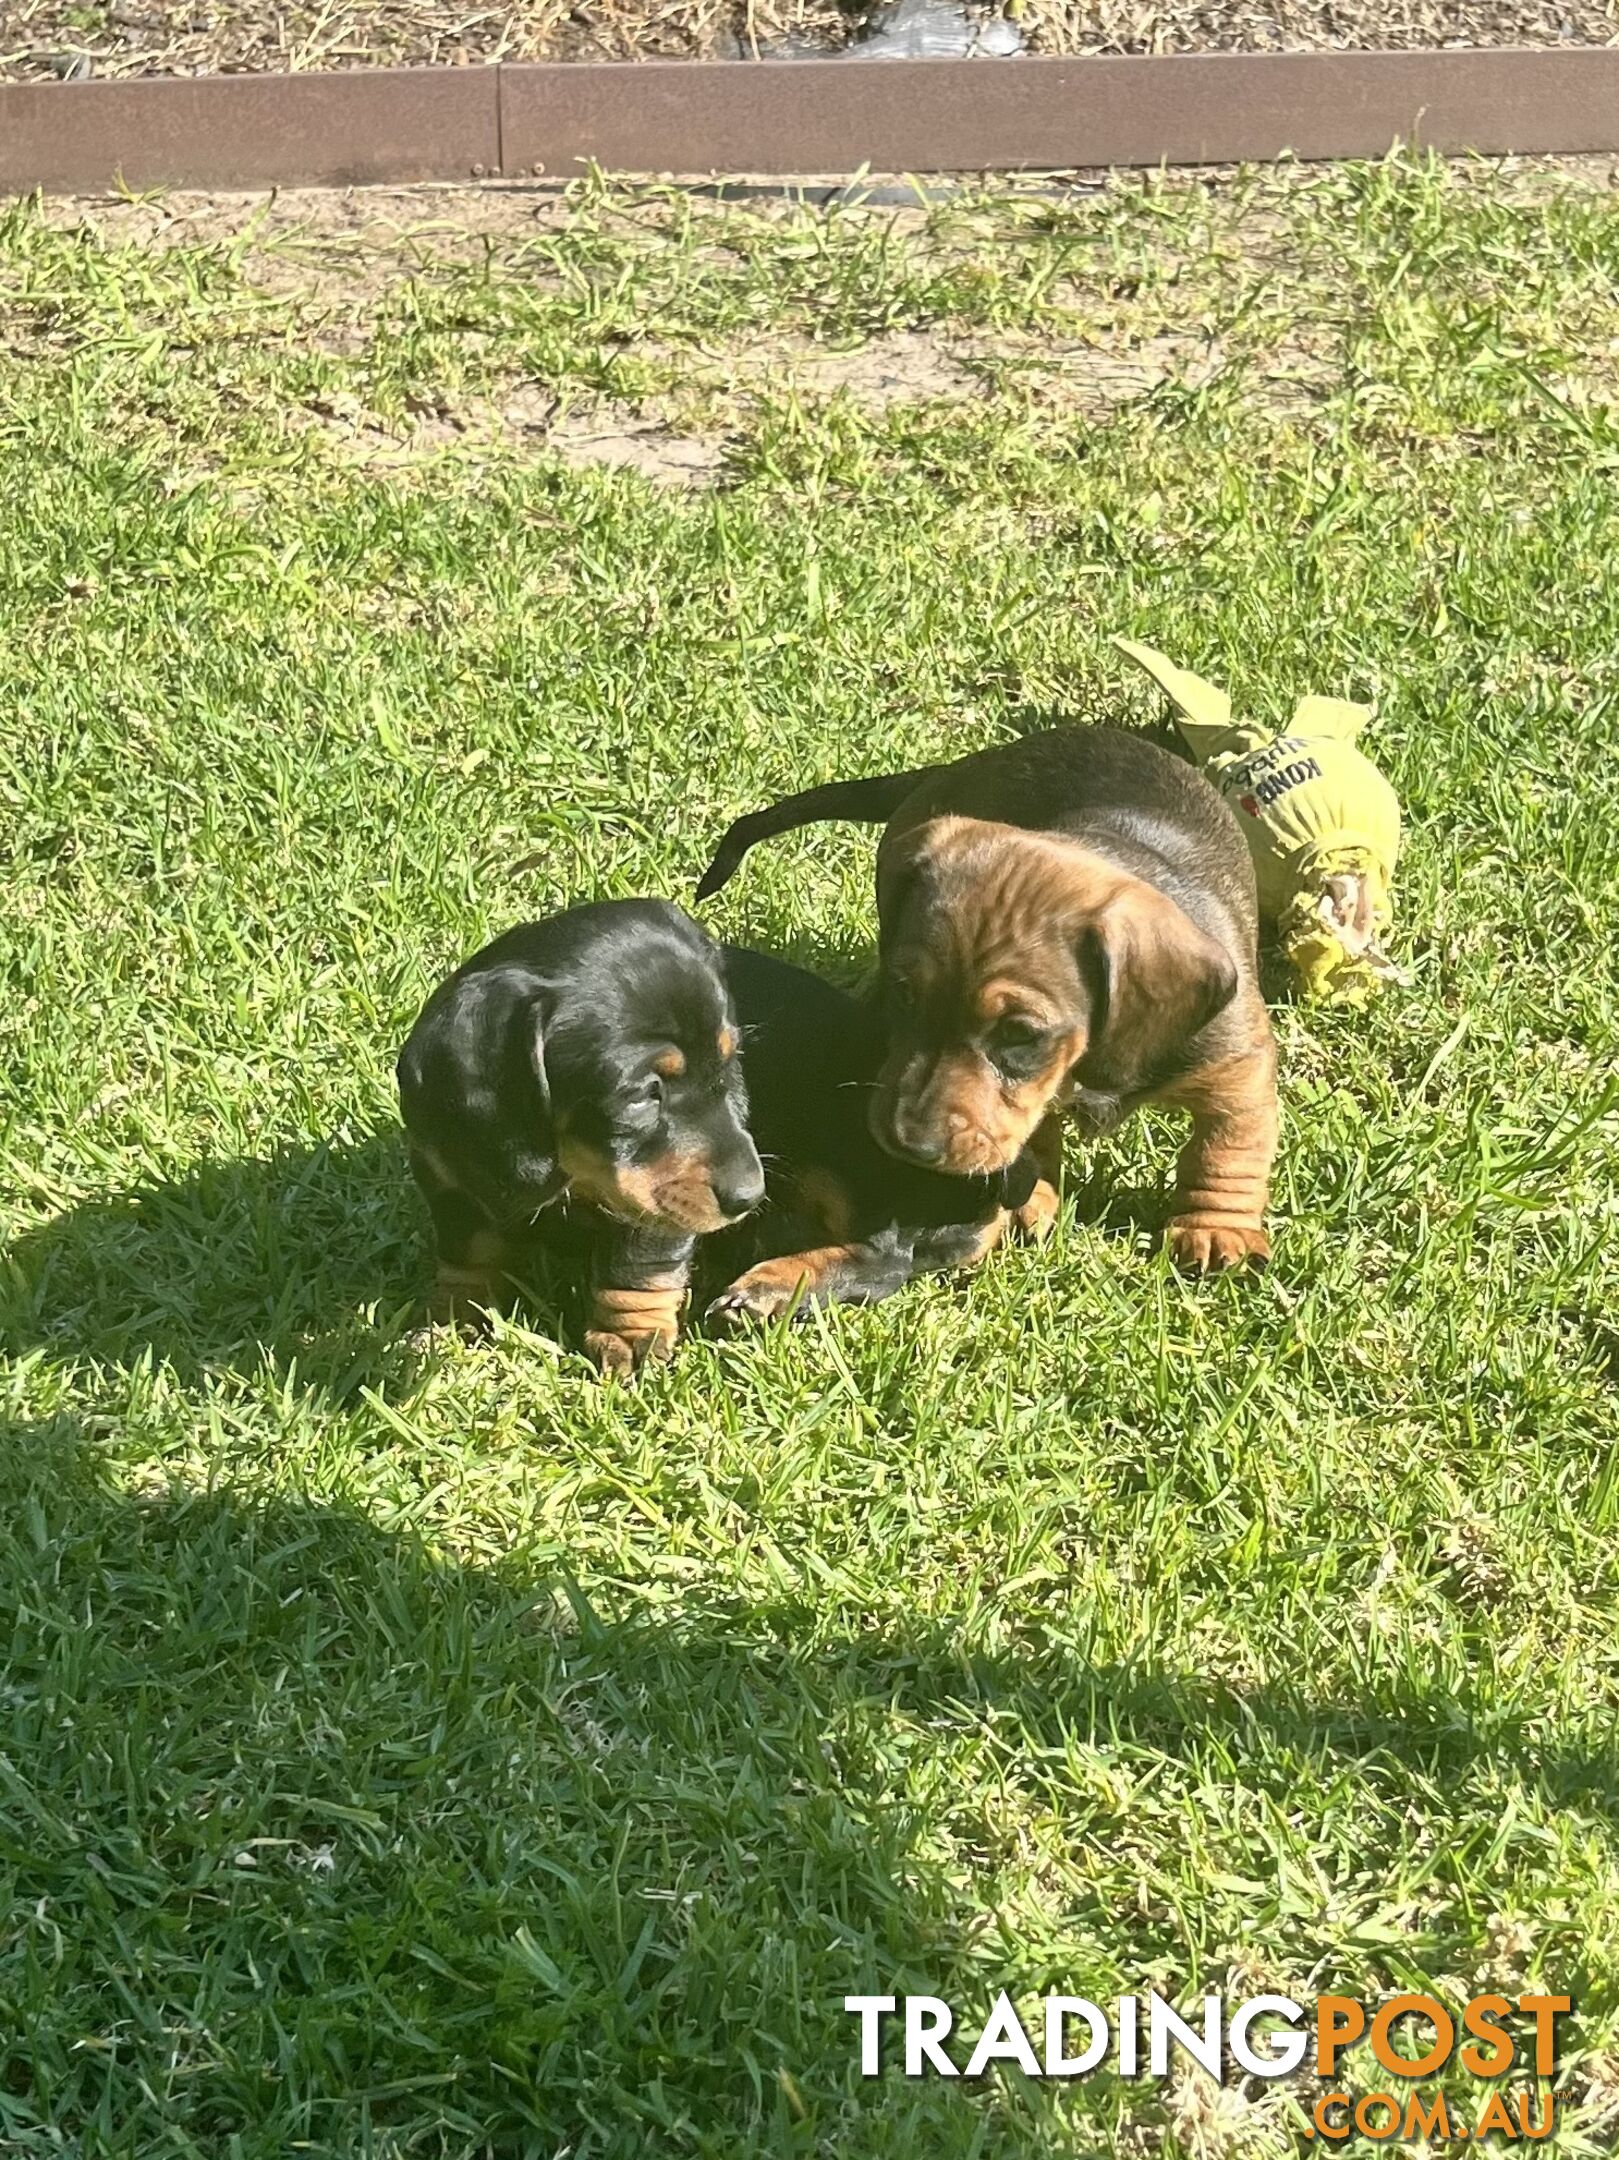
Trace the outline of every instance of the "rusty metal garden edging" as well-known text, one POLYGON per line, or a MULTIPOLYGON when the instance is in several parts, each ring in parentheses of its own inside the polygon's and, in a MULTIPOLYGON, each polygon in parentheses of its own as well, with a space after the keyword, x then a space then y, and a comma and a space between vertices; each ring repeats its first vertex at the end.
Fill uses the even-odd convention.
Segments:
POLYGON ((1380 156, 1401 142, 1448 152, 1564 154, 1619 151, 1619 49, 1577 48, 950 60, 551 64, 0 85, 0 192, 101 193, 113 187, 246 189, 577 175, 588 163, 627 173, 827 175, 861 171, 935 173, 1380 156))

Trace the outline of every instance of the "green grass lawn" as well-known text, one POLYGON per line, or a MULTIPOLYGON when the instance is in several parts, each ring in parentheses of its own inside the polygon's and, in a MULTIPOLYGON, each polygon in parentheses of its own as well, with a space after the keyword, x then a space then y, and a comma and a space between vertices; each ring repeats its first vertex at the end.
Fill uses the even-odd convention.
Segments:
MULTIPOLYGON (((1619 198, 1585 176, 1400 165, 1210 182, 1129 181, 1062 204, 988 195, 912 216, 695 204, 583 188, 568 214, 457 238, 455 201, 424 197, 415 241, 198 227, 128 211, 91 230, 14 208, 0 220, 0 1348, 0 2051, 0 2153, 32 2156, 851 2156, 1270 2156, 1301 2150, 1308 2084, 861 2080, 848 1992, 935 1992, 980 2015, 994 1994, 1552 1988, 1578 2000, 1556 2153, 1606 2154, 1619 2134, 1619 1496, 1614 934, 1619 920, 1619 198), (1410 813, 1395 944, 1411 980, 1364 1015, 1278 1004, 1285 1123, 1270 1274, 1188 1284, 1153 1251, 1177 1134, 1148 1120, 1082 1158, 1053 1244, 796 1331, 688 1348, 636 1390, 603 1387, 541 1318, 472 1347, 417 1332, 429 1256, 395 1136, 391 1060, 433 981, 501 926, 587 895, 687 892, 727 818, 790 786, 947 755, 1065 715, 1163 726, 1149 688, 1108 646, 1116 631, 1142 636, 1279 716, 1302 690, 1380 696, 1373 747, 1410 813), (553 453, 593 420, 699 446, 698 487, 553 453), (926 396, 873 391, 859 356, 931 355, 926 396)), ((873 936, 870 833, 826 830, 764 849, 709 915, 715 928, 857 977, 873 936)))

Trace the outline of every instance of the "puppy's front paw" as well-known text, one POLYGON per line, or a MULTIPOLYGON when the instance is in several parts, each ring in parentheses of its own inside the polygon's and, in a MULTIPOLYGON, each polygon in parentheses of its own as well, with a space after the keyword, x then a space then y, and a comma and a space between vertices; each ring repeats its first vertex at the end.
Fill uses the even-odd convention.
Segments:
POLYGON ((604 1376, 631 1378, 644 1364, 666 1362, 673 1356, 677 1342, 677 1329, 673 1325, 623 1333, 594 1328, 586 1332, 583 1343, 586 1353, 604 1376))
POLYGON ((592 1295, 589 1326, 584 1339, 585 1350, 603 1374, 630 1377, 647 1363, 665 1362, 675 1354, 687 1285, 683 1272, 675 1280, 632 1286, 598 1285, 592 1295))
POLYGON ((763 1262, 737 1279, 707 1307, 706 1319, 709 1326, 722 1333, 735 1331, 750 1323, 761 1323, 787 1314, 807 1282, 804 1269, 789 1262, 763 1262))
POLYGON ((1046 1179, 1041 1179, 1035 1185, 1027 1201, 1012 1212, 1012 1219, 1018 1231, 1036 1243, 1043 1243, 1053 1231, 1060 1209, 1060 1198, 1055 1186, 1046 1179))
POLYGON ((1197 1275, 1218 1273, 1244 1265, 1262 1268, 1270 1262, 1270 1244, 1262 1225, 1214 1221, 1196 1217, 1173 1218, 1166 1229, 1165 1243, 1176 1266, 1187 1273, 1197 1275))

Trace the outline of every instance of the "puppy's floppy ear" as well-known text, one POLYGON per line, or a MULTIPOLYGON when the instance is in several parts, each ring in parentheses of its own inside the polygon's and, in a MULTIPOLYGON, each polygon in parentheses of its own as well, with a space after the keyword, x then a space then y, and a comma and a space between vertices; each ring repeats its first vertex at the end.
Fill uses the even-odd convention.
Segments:
POLYGON ((908 902, 929 872, 936 847, 949 827, 961 821, 929 816, 906 823, 896 819, 882 834, 877 854, 876 892, 880 937, 896 932, 908 902))
POLYGON ((1238 987, 1238 967, 1224 948, 1197 926, 1175 902, 1144 881, 1126 877, 1081 933, 1079 959, 1092 988, 1093 1006, 1088 1044, 1080 1065, 1086 1085, 1124 1094, 1138 1092, 1166 1076, 1190 1040, 1231 1001, 1238 987))
POLYGON ((474 1107, 474 1116, 495 1116, 497 1101, 524 1108, 520 1114, 528 1144, 549 1148, 553 1113, 551 1077, 547 1068, 545 1038, 552 1021, 554 993, 549 984, 536 991, 533 980, 502 968, 469 982, 464 1000, 465 1022, 461 1048, 465 1100, 474 1107))
POLYGON ((551 1022, 552 1001, 549 993, 542 992, 528 1004, 525 1014, 526 1045, 529 1067, 539 1092, 541 1108, 549 1125, 553 1114, 551 1090, 545 1055, 545 1033, 551 1022))
POLYGON ((507 1048, 512 1067, 521 1067, 522 1088, 506 1099, 524 1104, 522 1145, 528 1178, 537 1180, 550 1196, 567 1182, 561 1163, 562 1140, 557 1128, 565 1104, 557 1101, 555 1057, 548 1054, 547 1037, 554 1025, 560 999, 554 986, 547 986, 522 1001, 507 1048))
POLYGON ((434 1047, 443 1071, 439 1085, 458 1098, 474 1121, 495 1116, 498 1098, 533 1106, 533 1089, 539 1090, 539 1107, 549 1123, 552 1093, 546 1060, 545 1037, 553 1021, 555 990, 548 984, 536 991, 532 977, 516 968, 498 967, 472 973, 445 1009, 443 1024, 434 1033, 434 1047))

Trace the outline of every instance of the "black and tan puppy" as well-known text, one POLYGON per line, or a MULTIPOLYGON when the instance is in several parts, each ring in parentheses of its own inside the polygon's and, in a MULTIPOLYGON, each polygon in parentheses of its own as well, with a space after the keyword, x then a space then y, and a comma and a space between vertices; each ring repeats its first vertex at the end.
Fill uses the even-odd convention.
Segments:
POLYGON ((773 1317, 795 1304, 878 1303, 922 1273, 972 1267, 998 1244, 1013 1221, 1037 1236, 1048 1229, 1057 1209, 1054 1150, 1024 1149, 1010 1166, 989 1176, 948 1176, 896 1158, 878 1147, 868 1117, 884 1044, 872 1008, 786 961, 728 946, 724 963, 743 1037, 752 1131, 766 1163, 768 1198, 764 1211, 714 1242, 718 1264, 747 1267, 708 1308, 716 1325, 773 1317))
POLYGON ((724 838, 697 891, 702 898, 724 885, 754 841, 813 821, 887 821, 877 860, 884 1057, 871 1106, 871 1131, 892 1155, 945 1172, 985 1175, 1005 1169, 1054 1112, 1068 1112, 1085 1134, 1105 1133, 1136 1107, 1154 1101, 1191 1112, 1166 1241, 1179 1264, 1198 1272, 1269 1257, 1263 1220, 1277 1130, 1274 1042, 1257 984, 1255 875, 1237 822, 1206 778, 1151 742, 1111 729, 1072 727, 1033 736, 934 768, 815 788, 737 821, 724 838))
POLYGON ((500 1307, 534 1242, 582 1246, 591 1282, 587 1351, 604 1370, 624 1371, 673 1351, 697 1239, 745 1215, 763 1199, 763 1172, 748 1126, 736 1022, 717 947, 681 910, 657 901, 589 904, 507 932, 465 963, 428 1001, 398 1059, 397 1076, 412 1165, 433 1216, 438 1248, 437 1308, 500 1307))

